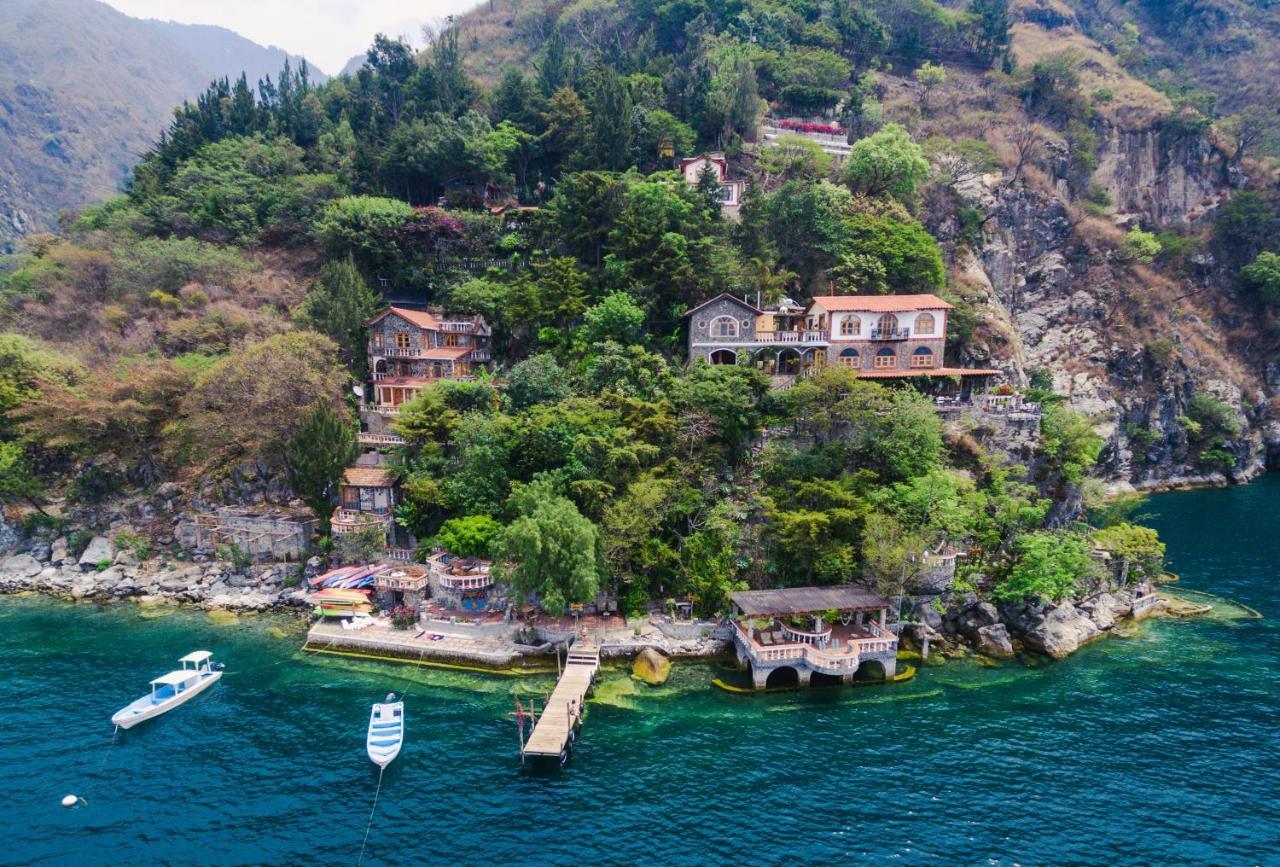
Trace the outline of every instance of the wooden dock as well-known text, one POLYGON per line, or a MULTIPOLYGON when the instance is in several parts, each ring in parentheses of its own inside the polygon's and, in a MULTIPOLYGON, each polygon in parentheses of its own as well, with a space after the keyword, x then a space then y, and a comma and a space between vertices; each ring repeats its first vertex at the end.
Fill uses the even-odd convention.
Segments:
POLYGON ((574 737, 574 730, 582 722, 584 701, 595 680, 600 663, 599 645, 592 639, 579 638, 567 652, 565 668, 527 740, 522 740, 521 758, 554 758, 562 764, 567 760, 574 737))

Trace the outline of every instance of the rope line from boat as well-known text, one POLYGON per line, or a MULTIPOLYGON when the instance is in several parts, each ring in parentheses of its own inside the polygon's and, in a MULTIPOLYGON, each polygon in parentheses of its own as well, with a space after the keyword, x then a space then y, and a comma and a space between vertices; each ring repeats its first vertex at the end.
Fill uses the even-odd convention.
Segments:
POLYGON ((104 768, 106 763, 117 740, 118 733, 120 729, 119 725, 116 725, 113 730, 112 737, 107 749, 104 753, 103 758, 98 767, 98 771, 100 771, 104 768))
POLYGON ((385 767, 380 767, 379 776, 373 804, 365 832, 359 857, 357 863, 357 867, 361 866, 367 845, 367 842, 376 810, 385 767))

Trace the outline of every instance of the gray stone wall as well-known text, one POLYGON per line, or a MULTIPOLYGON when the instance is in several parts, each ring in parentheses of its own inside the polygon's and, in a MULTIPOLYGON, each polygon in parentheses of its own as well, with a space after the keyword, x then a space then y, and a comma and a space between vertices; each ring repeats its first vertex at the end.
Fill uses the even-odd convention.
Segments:
POLYGON ((755 312, 750 306, 741 301, 731 298, 720 298, 704 307, 689 317, 688 356, 690 361, 700 358, 708 360, 711 353, 721 348, 742 352, 740 344, 752 342, 755 336, 755 312), (738 324, 738 336, 734 338, 718 338, 711 335, 711 321, 724 316, 732 317, 738 324))
POLYGON ((887 347, 895 350, 898 370, 910 370, 910 359, 916 348, 925 346, 932 350, 934 356, 933 369, 945 366, 944 355, 945 341, 940 338, 894 341, 861 341, 844 343, 834 342, 829 346, 827 363, 831 365, 840 364, 840 352, 848 348, 855 348, 859 354, 857 369, 869 371, 875 369, 873 358, 881 349, 887 347))

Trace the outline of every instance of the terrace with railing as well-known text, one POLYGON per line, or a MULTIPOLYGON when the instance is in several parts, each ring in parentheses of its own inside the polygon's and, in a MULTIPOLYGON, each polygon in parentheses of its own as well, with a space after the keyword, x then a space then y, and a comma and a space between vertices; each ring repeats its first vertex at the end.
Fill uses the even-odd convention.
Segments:
POLYGON ((376 527, 389 530, 392 524, 392 517, 391 513, 379 514, 348 509, 337 509, 331 520, 331 529, 333 533, 339 535, 359 532, 372 527, 376 527))
POLYGON ((443 589, 456 592, 482 590, 486 590, 494 586, 490 562, 479 558, 454 556, 443 551, 437 551, 426 561, 443 589))
POLYGON ((357 440, 360 445, 379 446, 397 446, 405 444, 404 438, 396 434, 384 433, 373 433, 362 431, 357 434, 357 440))
POLYGON ((832 624, 815 631, 799 629, 783 621, 773 620, 762 626, 740 622, 735 623, 736 637, 746 656, 754 663, 774 663, 792 660, 803 660, 816 671, 828 674, 846 674, 857 671, 863 655, 883 654, 896 652, 898 638, 874 621, 869 621, 860 627, 853 624, 832 624))

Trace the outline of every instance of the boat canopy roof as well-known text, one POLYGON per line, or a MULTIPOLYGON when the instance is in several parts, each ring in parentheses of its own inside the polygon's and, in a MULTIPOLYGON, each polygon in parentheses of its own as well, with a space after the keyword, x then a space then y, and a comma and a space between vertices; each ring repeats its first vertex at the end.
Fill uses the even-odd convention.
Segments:
POLYGON ((188 662, 198 664, 211 658, 213 654, 209 651, 199 650, 190 653, 182 657, 179 661, 184 663, 188 662))
POLYGON ((152 680, 150 684, 157 685, 167 685, 176 686, 187 682, 197 672, 187 671, 172 671, 152 680))

